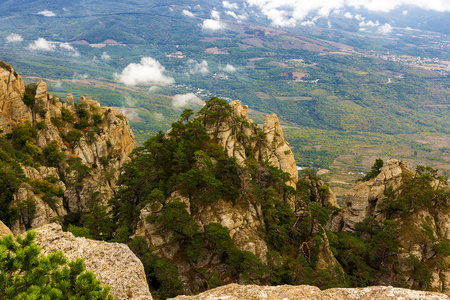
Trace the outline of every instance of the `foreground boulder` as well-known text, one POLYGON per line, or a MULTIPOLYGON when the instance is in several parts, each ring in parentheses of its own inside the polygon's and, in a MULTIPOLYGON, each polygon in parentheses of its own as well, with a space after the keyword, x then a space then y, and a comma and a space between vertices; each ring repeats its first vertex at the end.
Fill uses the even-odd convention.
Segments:
POLYGON ((180 296, 171 299, 178 300, 203 300, 201 299, 215 300, 224 299, 231 300, 278 299, 312 299, 316 300, 325 299, 341 300, 354 299, 384 299, 450 299, 447 295, 436 293, 412 290, 382 286, 369 287, 365 288, 335 288, 322 291, 317 287, 305 285, 297 286, 290 286, 286 285, 280 286, 266 286, 246 285, 230 284, 230 285, 219 287, 205 292, 195 296, 180 296))
POLYGON ((142 263, 125 244, 115 243, 109 243, 82 238, 73 236, 71 232, 63 232, 61 226, 55 223, 51 223, 36 229, 37 236, 35 241, 42 249, 42 254, 46 255, 57 251, 62 250, 68 259, 73 260, 79 257, 83 258, 85 263, 86 269, 92 271, 103 284, 111 286, 111 294, 113 294, 116 300, 124 299, 145 300, 152 300, 142 263))

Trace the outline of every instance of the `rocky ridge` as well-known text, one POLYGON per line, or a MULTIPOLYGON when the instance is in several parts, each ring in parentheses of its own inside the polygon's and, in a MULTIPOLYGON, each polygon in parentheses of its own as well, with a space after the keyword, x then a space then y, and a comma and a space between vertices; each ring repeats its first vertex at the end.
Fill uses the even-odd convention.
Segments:
POLYGON ((115 184, 120 166, 128 160, 128 156, 136 146, 136 142, 125 115, 116 109, 101 107, 98 102, 81 97, 78 103, 74 104, 74 99, 71 94, 67 94, 65 104, 59 98, 48 94, 46 83, 40 80, 35 84, 25 87, 21 76, 17 74, 11 66, 1 62, 0 69, 0 132, 7 134, 12 132, 14 127, 19 124, 29 124, 33 127, 38 128, 35 143, 41 150, 55 144, 60 151, 65 152, 66 159, 56 167, 23 167, 26 176, 33 180, 47 180, 51 178, 64 194, 54 198, 51 206, 41 199, 41 195, 36 195, 28 184, 24 183, 14 197, 14 205, 19 207, 28 200, 32 199, 36 205, 33 216, 21 215, 17 222, 11 226, 12 231, 17 234, 30 227, 34 228, 55 221, 60 220, 69 212, 76 213, 89 210, 88 203, 95 193, 97 200, 105 204, 117 188, 115 184), (77 159, 84 165, 88 167, 88 174, 81 179, 65 162, 69 159, 77 159), (28 106, 23 100, 28 97, 28 106))

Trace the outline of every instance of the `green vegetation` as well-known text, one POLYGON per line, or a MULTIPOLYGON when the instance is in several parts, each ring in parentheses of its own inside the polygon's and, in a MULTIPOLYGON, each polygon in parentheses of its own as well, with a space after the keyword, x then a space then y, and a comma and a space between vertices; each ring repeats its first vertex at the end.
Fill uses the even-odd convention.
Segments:
POLYGON ((112 300, 113 296, 109 294, 110 288, 109 286, 102 287, 99 280, 97 280, 92 272, 86 272, 83 260, 67 261, 61 250, 47 256, 40 256, 41 248, 34 243, 36 235, 33 231, 29 231, 23 239, 19 234, 14 238, 10 235, 0 239, 0 298, 5 299, 66 299, 70 300, 81 299, 108 299, 112 300))
POLYGON ((421 166, 417 166, 416 171, 414 174, 405 175, 403 179, 404 181, 403 185, 397 194, 391 189, 388 188, 385 192, 386 197, 380 205, 379 209, 389 217, 397 213, 399 213, 404 216, 412 212, 422 209, 437 209, 445 212, 448 211, 448 200, 450 196, 447 179, 443 176, 439 175, 437 170, 430 167, 421 166))
POLYGON ((357 180, 360 181, 367 181, 373 178, 376 178, 381 171, 382 166, 383 168, 384 162, 382 159, 378 158, 379 159, 376 159, 374 164, 371 168, 371 169, 366 175, 359 179, 357 180))
POLYGON ((392 221, 387 220, 381 225, 373 219, 367 218, 362 222, 356 224, 356 232, 353 234, 346 232, 327 232, 333 252, 339 262, 343 267, 348 279, 350 287, 364 287, 373 284, 377 272, 386 272, 388 267, 395 261, 395 256, 398 251, 399 241, 397 237, 397 225, 392 221))

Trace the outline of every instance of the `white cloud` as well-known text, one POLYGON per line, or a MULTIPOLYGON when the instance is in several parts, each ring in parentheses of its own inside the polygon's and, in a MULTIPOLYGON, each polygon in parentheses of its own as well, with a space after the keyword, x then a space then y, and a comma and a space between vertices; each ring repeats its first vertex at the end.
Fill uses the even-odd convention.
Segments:
POLYGON ((161 65, 158 61, 150 57, 143 57, 140 63, 131 63, 126 67, 125 67, 121 73, 122 74, 114 73, 114 78, 118 81, 123 83, 128 86, 133 86, 139 84, 146 84, 150 83, 163 84, 170 84, 174 83, 174 79, 163 74, 165 71, 165 67, 161 65))
POLYGON ((358 14, 357 14, 355 15, 355 19, 359 21, 362 21, 366 18, 362 17, 362 15, 358 14))
POLYGON ((231 11, 226 11, 225 13, 228 15, 234 17, 232 18, 238 19, 238 16, 236 15, 237 14, 231 11))
POLYGON ((224 29, 226 28, 225 24, 223 24, 220 20, 220 14, 218 11, 214 10, 212 10, 211 13, 211 18, 213 19, 207 19, 203 21, 202 28, 204 30, 212 30, 214 31, 224 29))
POLYGON ((230 16, 240 21, 242 20, 246 20, 248 17, 248 15, 246 14, 237 15, 235 12, 231 11, 226 11, 225 13, 230 16))
POLYGON ((191 59, 189 59, 187 63, 188 65, 189 70, 188 73, 191 74, 199 74, 206 75, 208 72, 209 74, 209 69, 207 61, 205 60, 199 63, 195 60, 191 59))
POLYGON ((204 101, 199 98, 194 94, 193 93, 190 93, 186 94, 179 94, 174 96, 172 100, 172 105, 175 107, 185 107, 190 105, 191 104, 196 103, 194 104, 204 105, 204 101))
POLYGON ((346 12, 344 15, 345 18, 352 19, 353 17, 353 16, 350 12, 346 12))
POLYGON ((311 27, 315 26, 315 22, 311 20, 307 20, 309 21, 304 21, 299 24, 302 26, 306 26, 311 27))
POLYGON ((404 10, 402 13, 403 15, 407 15, 408 14, 408 10, 404 10))
POLYGON ((274 26, 295 26, 298 22, 304 20, 311 12, 320 17, 327 17, 332 11, 345 8, 345 7, 362 8, 368 9, 369 11, 388 12, 398 7, 403 5, 411 7, 419 7, 424 9, 442 12, 446 11, 450 13, 450 1, 446 0, 317 0, 313 1, 309 0, 245 0, 250 6, 254 6, 260 9, 263 14, 270 20, 274 26))
POLYGON ((236 72, 236 68, 230 64, 228 64, 224 67, 220 67, 219 69, 225 72, 231 73, 236 72))
POLYGON ((56 47, 57 46, 53 43, 48 41, 43 38, 38 38, 37 40, 30 44, 29 44, 28 48, 32 50, 49 51, 55 51, 56 47))
POLYGON ((220 13, 218 11, 214 10, 212 10, 211 13, 211 18, 216 20, 220 20, 220 13))
POLYGON ((387 34, 391 33, 393 29, 391 25, 387 23, 383 25, 382 25, 378 28, 378 32, 382 33, 383 34, 387 34))
POLYGON ((192 17, 192 18, 196 16, 191 12, 187 10, 183 10, 182 13, 184 16, 192 17))
POLYGON ((6 37, 7 44, 8 43, 20 42, 23 41, 23 37, 19 34, 12 33, 6 37))
POLYGON ((227 9, 237 9, 239 8, 237 4, 235 3, 231 3, 227 1, 223 1, 223 7, 227 9))
POLYGON ((109 56, 106 52, 103 52, 101 56, 100 57, 101 59, 107 61, 111 60, 110 54, 109 56))
POLYGON ((54 87, 58 89, 62 87, 62 81, 59 80, 54 83, 54 87))
POLYGON ((381 24, 377 21, 375 22, 371 21, 365 22, 366 21, 361 21, 359 24, 360 27, 377 27, 381 24))
POLYGON ((44 11, 40 11, 36 14, 41 15, 47 17, 53 17, 57 15, 53 12, 48 10, 42 10, 44 11))
POLYGON ((63 51, 68 51, 72 56, 76 57, 80 56, 80 53, 71 45, 67 43, 63 43, 59 44, 60 49, 65 50, 63 51))
POLYGON ((203 21, 202 28, 204 30, 213 30, 213 31, 225 29, 226 27, 220 20, 208 19, 207 19, 203 21))

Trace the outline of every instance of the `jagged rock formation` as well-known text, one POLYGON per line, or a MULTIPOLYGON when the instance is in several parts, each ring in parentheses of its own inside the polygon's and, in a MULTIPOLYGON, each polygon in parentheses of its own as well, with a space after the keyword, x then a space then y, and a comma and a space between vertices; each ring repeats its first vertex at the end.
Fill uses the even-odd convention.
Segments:
POLYGON ((35 242, 42 248, 42 254, 46 255, 61 250, 68 259, 73 260, 79 257, 83 258, 85 263, 86 269, 92 271, 103 284, 112 286, 111 293, 117 299, 152 300, 141 261, 136 257, 126 245, 117 243, 109 243, 82 238, 75 237, 69 232, 63 232, 60 225, 52 223, 35 229, 37 234, 35 242))
POLYGON ((366 218, 371 217, 380 220, 384 217, 379 212, 377 207, 385 197, 384 194, 387 188, 391 187, 395 190, 398 190, 402 184, 402 177, 413 172, 407 168, 407 163, 392 159, 388 161, 386 165, 382 168, 380 173, 377 177, 365 182, 360 183, 351 189, 346 196, 346 208, 340 211, 338 215, 333 216, 327 228, 333 231, 338 231, 342 230, 352 232, 354 231, 356 223, 361 222, 366 218))
POLYGON ((327 299, 340 300, 348 300, 353 299, 368 300, 377 299, 381 300, 390 299, 394 300, 401 299, 450 299, 447 295, 436 293, 411 290, 386 286, 378 286, 363 288, 335 288, 322 291, 318 287, 305 285, 295 286, 290 286, 286 285, 280 286, 266 286, 244 285, 231 284, 210 290, 195 296, 180 296, 170 299, 175 300, 217 300, 221 299, 234 300, 275 299, 293 300, 298 299, 323 300, 327 299))
POLYGON ((230 102, 232 109, 231 116, 218 124, 211 124, 206 126, 207 132, 212 136, 216 138, 219 144, 223 146, 230 157, 235 157, 239 164, 243 165, 248 156, 247 153, 252 153, 257 161, 261 162, 267 159, 276 167, 290 174, 292 182, 290 184, 294 187, 295 183, 298 179, 298 172, 294 157, 288 142, 284 140, 283 133, 276 114, 267 115, 264 122, 262 138, 258 138, 259 134, 255 123, 247 116, 247 106, 242 105, 238 100, 230 102))
MULTIPOLYGON (((241 183, 239 199, 228 200, 220 199, 212 201, 197 201, 192 195, 184 194, 176 188, 165 201, 149 203, 141 210, 135 236, 143 237, 148 243, 155 254, 170 261, 178 269, 186 294, 204 290, 206 283, 204 270, 208 270, 220 278, 221 284, 239 282, 239 275, 228 275, 226 256, 221 252, 205 250, 196 262, 186 260, 186 240, 174 241, 172 232, 156 220, 161 220, 164 206, 175 201, 183 203, 187 212, 195 221, 201 233, 205 232, 206 225, 217 222, 228 229, 232 240, 239 250, 248 251, 256 255, 263 263, 267 263, 268 243, 265 239, 268 234, 265 230, 267 226, 262 208, 264 201, 253 194, 255 185, 270 189, 272 175, 267 163, 290 175, 290 179, 285 182, 293 188, 297 188, 298 172, 292 152, 284 137, 276 115, 267 115, 263 129, 259 128, 247 115, 247 108, 238 101, 232 101, 230 114, 220 114, 221 111, 227 109, 226 102, 220 108, 205 106, 206 112, 202 109, 196 118, 202 122, 211 140, 223 147, 227 155, 236 159, 236 163, 243 168, 238 171, 241 183), (219 117, 207 113, 216 109, 219 117), (254 167, 248 167, 249 162, 254 167)), ((322 227, 318 224, 311 224, 310 235, 303 245, 297 245, 300 255, 305 255, 310 262, 312 250, 317 248, 318 256, 314 266, 315 270, 327 269, 342 270, 330 249, 330 245, 322 227)), ((310 201, 316 201, 324 205, 338 206, 334 195, 321 180, 308 182, 312 200, 301 199, 293 195, 279 198, 291 207, 297 220, 309 219, 311 212, 308 208, 310 201), (304 208, 298 210, 299 205, 304 208)), ((166 139, 171 139, 177 132, 173 129, 164 135, 166 139)), ((200 166, 203 158, 199 156, 195 159, 200 166)), ((282 194, 282 188, 272 192, 282 194)), ((215 159, 211 159, 211 166, 216 163, 215 159)), ((180 123, 178 128, 183 128, 180 123)))
MULTIPOLYGON (((332 216, 327 228, 333 231, 342 231, 354 232, 356 223, 361 222, 366 218, 373 218, 380 224, 388 219, 395 222, 398 228, 396 235, 398 239, 398 251, 395 264, 384 266, 390 271, 375 275, 375 283, 387 285, 405 285, 416 288, 424 288, 426 280, 430 280, 428 288, 445 293, 450 293, 450 273, 447 268, 450 264, 450 259, 446 250, 439 250, 442 248, 447 249, 450 236, 448 208, 441 206, 436 200, 430 199, 428 203, 422 204, 427 195, 421 193, 427 188, 425 184, 422 190, 417 190, 412 201, 417 203, 414 208, 405 213, 398 211, 388 215, 379 209, 387 197, 385 193, 391 187, 396 198, 409 192, 412 187, 407 185, 410 180, 420 175, 408 169, 406 163, 396 160, 389 160, 377 177, 365 182, 360 183, 350 190, 347 196, 347 207, 332 216), (422 268, 422 279, 417 275, 419 266, 422 268)), ((439 183, 438 179, 430 179, 431 190, 437 190, 439 183)), ((443 202, 448 203, 448 198, 443 202)))
POLYGON ((10 133, 13 127, 17 124, 24 123, 28 120, 31 120, 31 111, 22 100, 25 90, 25 88, 21 76, 17 74, 11 66, 0 61, 0 132, 6 133, 10 133))
POLYGON ((56 143, 58 149, 65 153, 66 159, 55 168, 41 168, 24 167, 25 176, 33 180, 48 181, 50 177, 62 191, 64 195, 60 197, 54 197, 51 205, 42 200, 41 195, 36 195, 28 184, 23 184, 14 196, 14 206, 22 208, 27 200, 33 200, 36 207, 31 215, 22 214, 15 224, 11 226, 12 231, 17 234, 24 231, 26 227, 37 227, 53 221, 60 220, 69 212, 77 213, 88 210, 88 202, 95 194, 97 200, 104 204, 112 195, 117 188, 115 184, 120 166, 129 159, 128 156, 136 146, 136 142, 125 115, 119 111, 112 108, 101 107, 99 102, 82 97, 76 105, 71 94, 67 94, 65 104, 58 98, 48 93, 46 83, 41 80, 25 88, 21 77, 14 70, 12 66, 0 62, 0 132, 10 133, 17 124, 29 124, 38 129, 35 143, 41 150, 56 143), (68 158, 77 159, 88 168, 87 174, 81 177, 72 169, 68 167, 66 162, 68 158))

